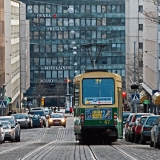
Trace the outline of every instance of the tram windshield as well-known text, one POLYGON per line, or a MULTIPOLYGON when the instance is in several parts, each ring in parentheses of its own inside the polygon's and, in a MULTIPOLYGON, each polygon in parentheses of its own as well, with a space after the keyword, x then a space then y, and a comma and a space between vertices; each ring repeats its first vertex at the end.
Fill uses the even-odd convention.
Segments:
POLYGON ((88 79, 83 79, 82 84, 82 88, 83 104, 88 105, 98 104, 103 105, 110 104, 114 104, 115 97, 114 88, 115 88, 114 83, 114 79, 110 78, 86 78, 88 79))

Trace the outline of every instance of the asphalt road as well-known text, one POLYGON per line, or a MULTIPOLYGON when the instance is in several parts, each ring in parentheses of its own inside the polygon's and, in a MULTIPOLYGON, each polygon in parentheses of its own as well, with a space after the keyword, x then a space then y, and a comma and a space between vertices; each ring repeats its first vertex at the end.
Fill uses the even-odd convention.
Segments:
POLYGON ((22 129, 21 132, 21 142, 7 142, 0 145, 0 160, 93 160, 97 159, 102 160, 130 160, 128 159, 137 160, 150 160, 154 159, 156 160, 160 159, 160 153, 159 149, 152 148, 148 145, 144 145, 127 142, 123 139, 109 145, 85 145, 77 143, 75 140, 73 129, 73 116, 66 114, 70 117, 67 118, 67 128, 56 126, 49 128, 44 128, 22 129))

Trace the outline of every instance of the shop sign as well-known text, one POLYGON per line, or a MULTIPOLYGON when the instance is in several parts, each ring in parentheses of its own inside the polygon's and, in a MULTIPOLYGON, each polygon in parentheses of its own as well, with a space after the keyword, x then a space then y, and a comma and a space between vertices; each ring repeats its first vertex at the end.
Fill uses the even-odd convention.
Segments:
POLYGON ((44 83, 55 83, 55 80, 53 79, 41 79, 41 81, 39 82, 44 83))
POLYGON ((40 18, 48 18, 53 17, 49 14, 37 14, 37 17, 40 18))
POLYGON ((47 30, 50 31, 62 31, 64 29, 61 27, 47 27, 47 30))
POLYGON ((47 70, 70 70, 71 68, 71 66, 45 66, 44 69, 47 70))

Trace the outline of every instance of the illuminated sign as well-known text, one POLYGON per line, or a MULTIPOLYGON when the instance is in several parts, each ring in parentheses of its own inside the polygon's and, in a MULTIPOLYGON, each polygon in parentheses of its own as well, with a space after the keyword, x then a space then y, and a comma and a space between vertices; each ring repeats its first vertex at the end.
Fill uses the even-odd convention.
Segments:
POLYGON ((45 66, 44 69, 47 70, 70 70, 71 68, 71 66, 45 66))
POLYGON ((39 18, 43 17, 41 18, 48 18, 53 17, 49 14, 37 14, 37 17, 39 18))
POLYGON ((50 31, 62 31, 64 29, 61 27, 47 27, 47 30, 50 31))

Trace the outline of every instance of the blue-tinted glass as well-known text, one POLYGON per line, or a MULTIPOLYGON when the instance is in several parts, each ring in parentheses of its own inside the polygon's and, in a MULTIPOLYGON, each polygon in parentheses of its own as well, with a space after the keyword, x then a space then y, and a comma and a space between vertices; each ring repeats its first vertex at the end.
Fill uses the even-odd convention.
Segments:
POLYGON ((82 94, 83 104, 114 104, 115 95, 114 90, 114 79, 108 78, 101 78, 97 79, 95 78, 91 78, 89 79, 83 79, 82 84, 82 94))

